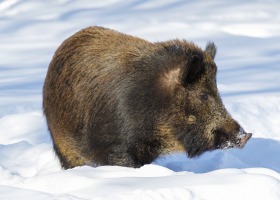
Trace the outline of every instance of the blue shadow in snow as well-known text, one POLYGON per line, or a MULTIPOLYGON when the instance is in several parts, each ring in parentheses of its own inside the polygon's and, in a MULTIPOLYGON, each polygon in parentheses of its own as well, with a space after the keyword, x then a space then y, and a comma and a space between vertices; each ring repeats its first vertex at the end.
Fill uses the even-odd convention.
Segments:
POLYGON ((215 170, 229 168, 267 168, 276 171, 280 173, 280 141, 275 140, 271 139, 257 138, 251 138, 243 149, 239 149, 217 150, 211 152, 207 152, 197 158, 188 159, 185 154, 181 153, 168 155, 158 159, 154 161, 154 164, 160 165, 168 168, 172 170, 177 172, 182 171, 189 171, 197 173, 204 173, 209 172, 215 170))

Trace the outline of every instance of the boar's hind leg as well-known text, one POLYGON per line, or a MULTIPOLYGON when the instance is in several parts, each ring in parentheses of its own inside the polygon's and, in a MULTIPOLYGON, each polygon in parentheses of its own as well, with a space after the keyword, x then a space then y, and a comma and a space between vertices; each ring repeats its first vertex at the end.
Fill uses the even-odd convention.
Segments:
POLYGON ((59 159, 61 164, 64 169, 72 168, 76 166, 81 166, 86 164, 87 162, 87 160, 80 154, 78 149, 77 146, 74 141, 70 141, 72 140, 68 137, 53 137, 54 145, 54 149, 59 159))

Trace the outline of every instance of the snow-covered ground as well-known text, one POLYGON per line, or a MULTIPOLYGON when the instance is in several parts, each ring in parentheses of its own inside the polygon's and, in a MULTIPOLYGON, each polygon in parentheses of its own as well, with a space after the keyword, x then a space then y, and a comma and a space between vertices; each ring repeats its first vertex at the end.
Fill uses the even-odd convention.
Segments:
POLYGON ((146 199, 183 199, 211 199, 215 200, 236 199, 255 199, 280 200, 280 11, 280 2, 276 0, 239 0, 233 1, 221 0, 203 1, 133 0, 129 1, 109 0, 80 1, 76 0, 50 0, 46 1, 28 0, 0 0, 0 200, 19 199, 39 200, 52 199, 146 199), (220 150, 206 153, 197 159, 188 159, 184 154, 175 154, 157 159, 154 163, 137 169, 113 166, 105 166, 94 168, 85 166, 62 171, 52 149, 51 141, 42 112, 42 88, 48 65, 54 52, 61 42, 76 31, 91 25, 98 25, 111 28, 152 41, 159 41, 177 38, 191 40, 203 48, 208 41, 214 41, 218 47, 216 62, 219 68, 218 84, 224 103, 230 112, 248 132, 255 133, 243 150, 233 149, 225 151, 220 150))

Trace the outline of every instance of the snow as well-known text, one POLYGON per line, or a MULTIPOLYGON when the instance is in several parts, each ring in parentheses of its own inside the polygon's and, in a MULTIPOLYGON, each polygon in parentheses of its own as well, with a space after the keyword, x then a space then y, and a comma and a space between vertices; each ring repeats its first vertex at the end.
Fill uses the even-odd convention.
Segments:
POLYGON ((223 0, 203 1, 161 0, 145 1, 98 0, 92 1, 62 0, 37 1, 33 0, 1 0, 0 6, 0 199, 34 199, 38 200, 61 199, 73 200, 80 199, 140 199, 150 200, 159 199, 211 199, 259 199, 280 200, 280 195, 280 33, 280 2, 276 0, 265 0, 229 1, 223 0), (85 166, 67 170, 62 170, 52 148, 52 144, 42 112, 42 88, 48 65, 54 52, 62 41, 77 31, 91 25, 103 26, 153 41, 159 41, 177 38, 186 39, 194 42, 203 48, 208 41, 214 41, 218 47, 216 62, 218 66, 218 86, 225 105, 234 118, 238 120, 247 132, 253 132, 253 137, 243 149, 218 150, 206 153, 195 159, 189 159, 183 154, 174 154, 160 157, 152 163, 137 169, 114 166, 103 166, 94 168, 85 166))

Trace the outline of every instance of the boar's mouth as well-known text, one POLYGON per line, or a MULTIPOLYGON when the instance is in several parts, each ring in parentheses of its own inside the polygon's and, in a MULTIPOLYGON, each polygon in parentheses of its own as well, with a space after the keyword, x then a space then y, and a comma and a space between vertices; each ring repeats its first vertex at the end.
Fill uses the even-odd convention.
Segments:
POLYGON ((221 149, 236 148, 240 148, 240 149, 244 147, 248 140, 251 138, 252 134, 253 133, 247 133, 241 128, 240 127, 239 131, 234 138, 232 138, 224 139, 228 137, 224 137, 229 135, 221 131, 218 131, 218 137, 223 138, 223 141, 218 141, 220 142, 216 143, 217 147, 221 149))

